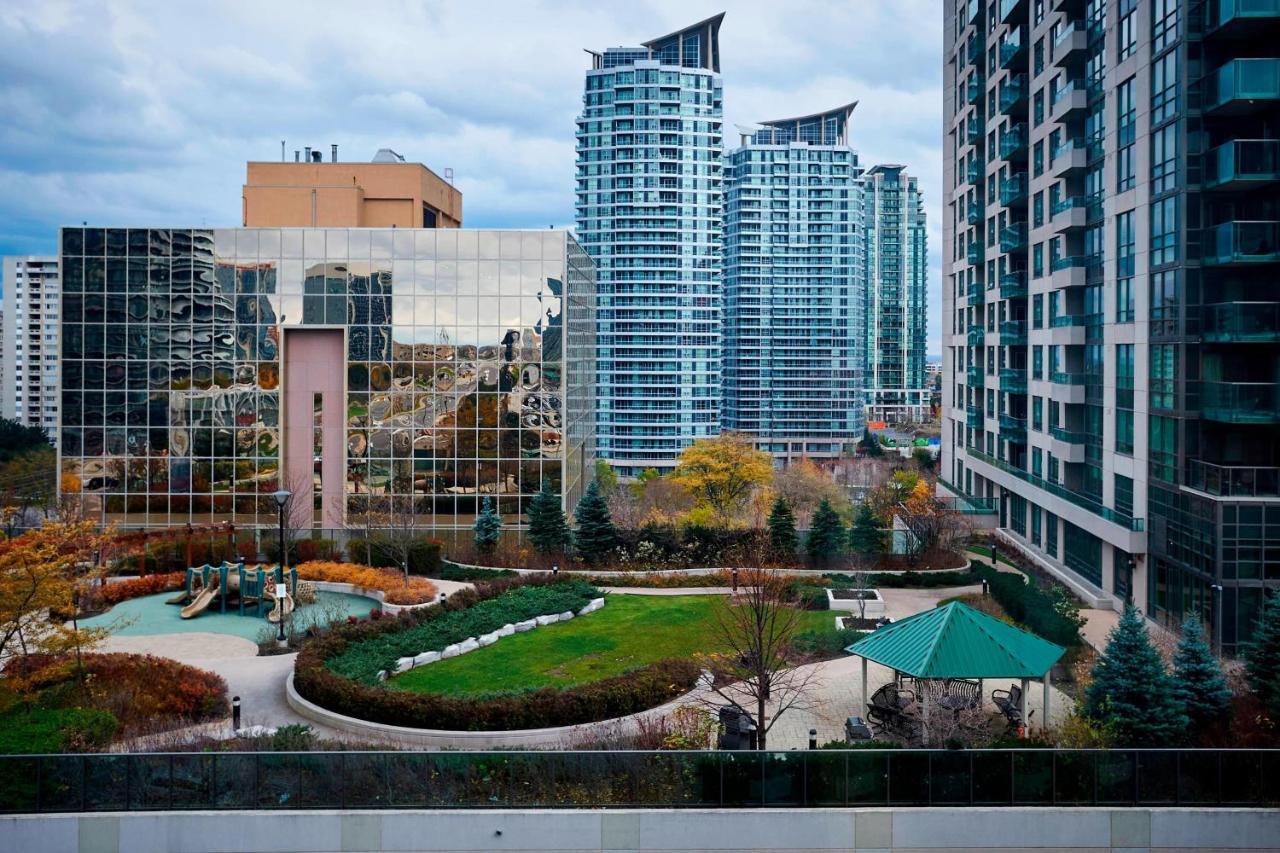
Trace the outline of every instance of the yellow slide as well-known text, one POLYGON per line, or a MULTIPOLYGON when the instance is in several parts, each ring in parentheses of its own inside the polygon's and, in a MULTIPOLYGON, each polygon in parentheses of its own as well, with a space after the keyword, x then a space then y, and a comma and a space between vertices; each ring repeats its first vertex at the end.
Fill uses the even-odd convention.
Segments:
POLYGON ((217 573, 212 573, 210 577, 210 583, 199 591, 192 603, 183 608, 180 615, 184 620, 197 616, 204 611, 217 595, 219 587, 219 577, 217 573))

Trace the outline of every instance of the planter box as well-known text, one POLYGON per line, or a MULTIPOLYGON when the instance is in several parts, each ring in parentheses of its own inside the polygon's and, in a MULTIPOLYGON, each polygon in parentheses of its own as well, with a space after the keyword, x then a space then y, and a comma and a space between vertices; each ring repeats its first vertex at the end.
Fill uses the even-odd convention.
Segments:
MULTIPOLYGON (((863 591, 866 596, 865 601, 865 616, 870 617, 876 617, 884 615, 886 611, 886 605, 878 590, 870 589, 863 591)), ((856 614, 860 612, 860 602, 856 599, 850 598, 846 599, 834 597, 832 589, 827 589, 826 593, 830 610, 845 611, 856 614)))

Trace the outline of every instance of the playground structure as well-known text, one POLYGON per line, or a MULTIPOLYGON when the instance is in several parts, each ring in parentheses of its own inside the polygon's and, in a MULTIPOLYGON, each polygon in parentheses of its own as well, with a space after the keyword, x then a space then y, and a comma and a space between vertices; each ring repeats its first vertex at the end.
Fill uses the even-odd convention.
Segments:
POLYGON ((184 592, 170 599, 168 603, 182 605, 181 618, 186 619, 197 617, 216 602, 218 612, 226 613, 229 604, 238 607, 240 615, 264 616, 274 624, 294 610, 297 587, 297 571, 291 567, 283 572, 285 593, 280 601, 276 594, 276 577, 280 567, 261 565, 246 567, 243 562, 229 563, 224 561, 220 566, 205 565, 187 568, 184 592))

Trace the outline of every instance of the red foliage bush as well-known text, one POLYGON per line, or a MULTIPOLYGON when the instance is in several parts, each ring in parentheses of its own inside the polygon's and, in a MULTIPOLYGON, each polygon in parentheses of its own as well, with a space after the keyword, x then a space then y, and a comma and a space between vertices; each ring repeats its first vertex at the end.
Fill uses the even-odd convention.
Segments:
POLYGON ((185 572, 173 572, 147 576, 103 585, 98 592, 99 600, 106 605, 113 605, 126 600, 168 591, 181 590, 185 584, 185 572))

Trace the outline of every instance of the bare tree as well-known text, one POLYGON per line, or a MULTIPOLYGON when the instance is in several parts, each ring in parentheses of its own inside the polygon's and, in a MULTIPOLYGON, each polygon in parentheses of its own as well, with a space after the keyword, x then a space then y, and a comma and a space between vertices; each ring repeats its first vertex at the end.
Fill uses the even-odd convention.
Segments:
POLYGON ((366 561, 370 560, 374 554, 392 561, 403 573, 405 578, 409 578, 412 555, 415 547, 422 539, 422 533, 416 522, 414 497, 383 496, 369 499, 368 510, 352 520, 355 529, 366 537, 366 561))
POLYGON ((815 667, 796 667, 792 666, 794 641, 802 623, 802 611, 789 605, 785 594, 786 582, 776 570, 761 570, 751 573, 746 585, 718 611, 716 630, 725 652, 706 658, 715 678, 711 693, 731 703, 754 705, 757 729, 757 749, 766 750, 767 734, 779 718, 789 710, 807 707, 815 671, 815 667))

